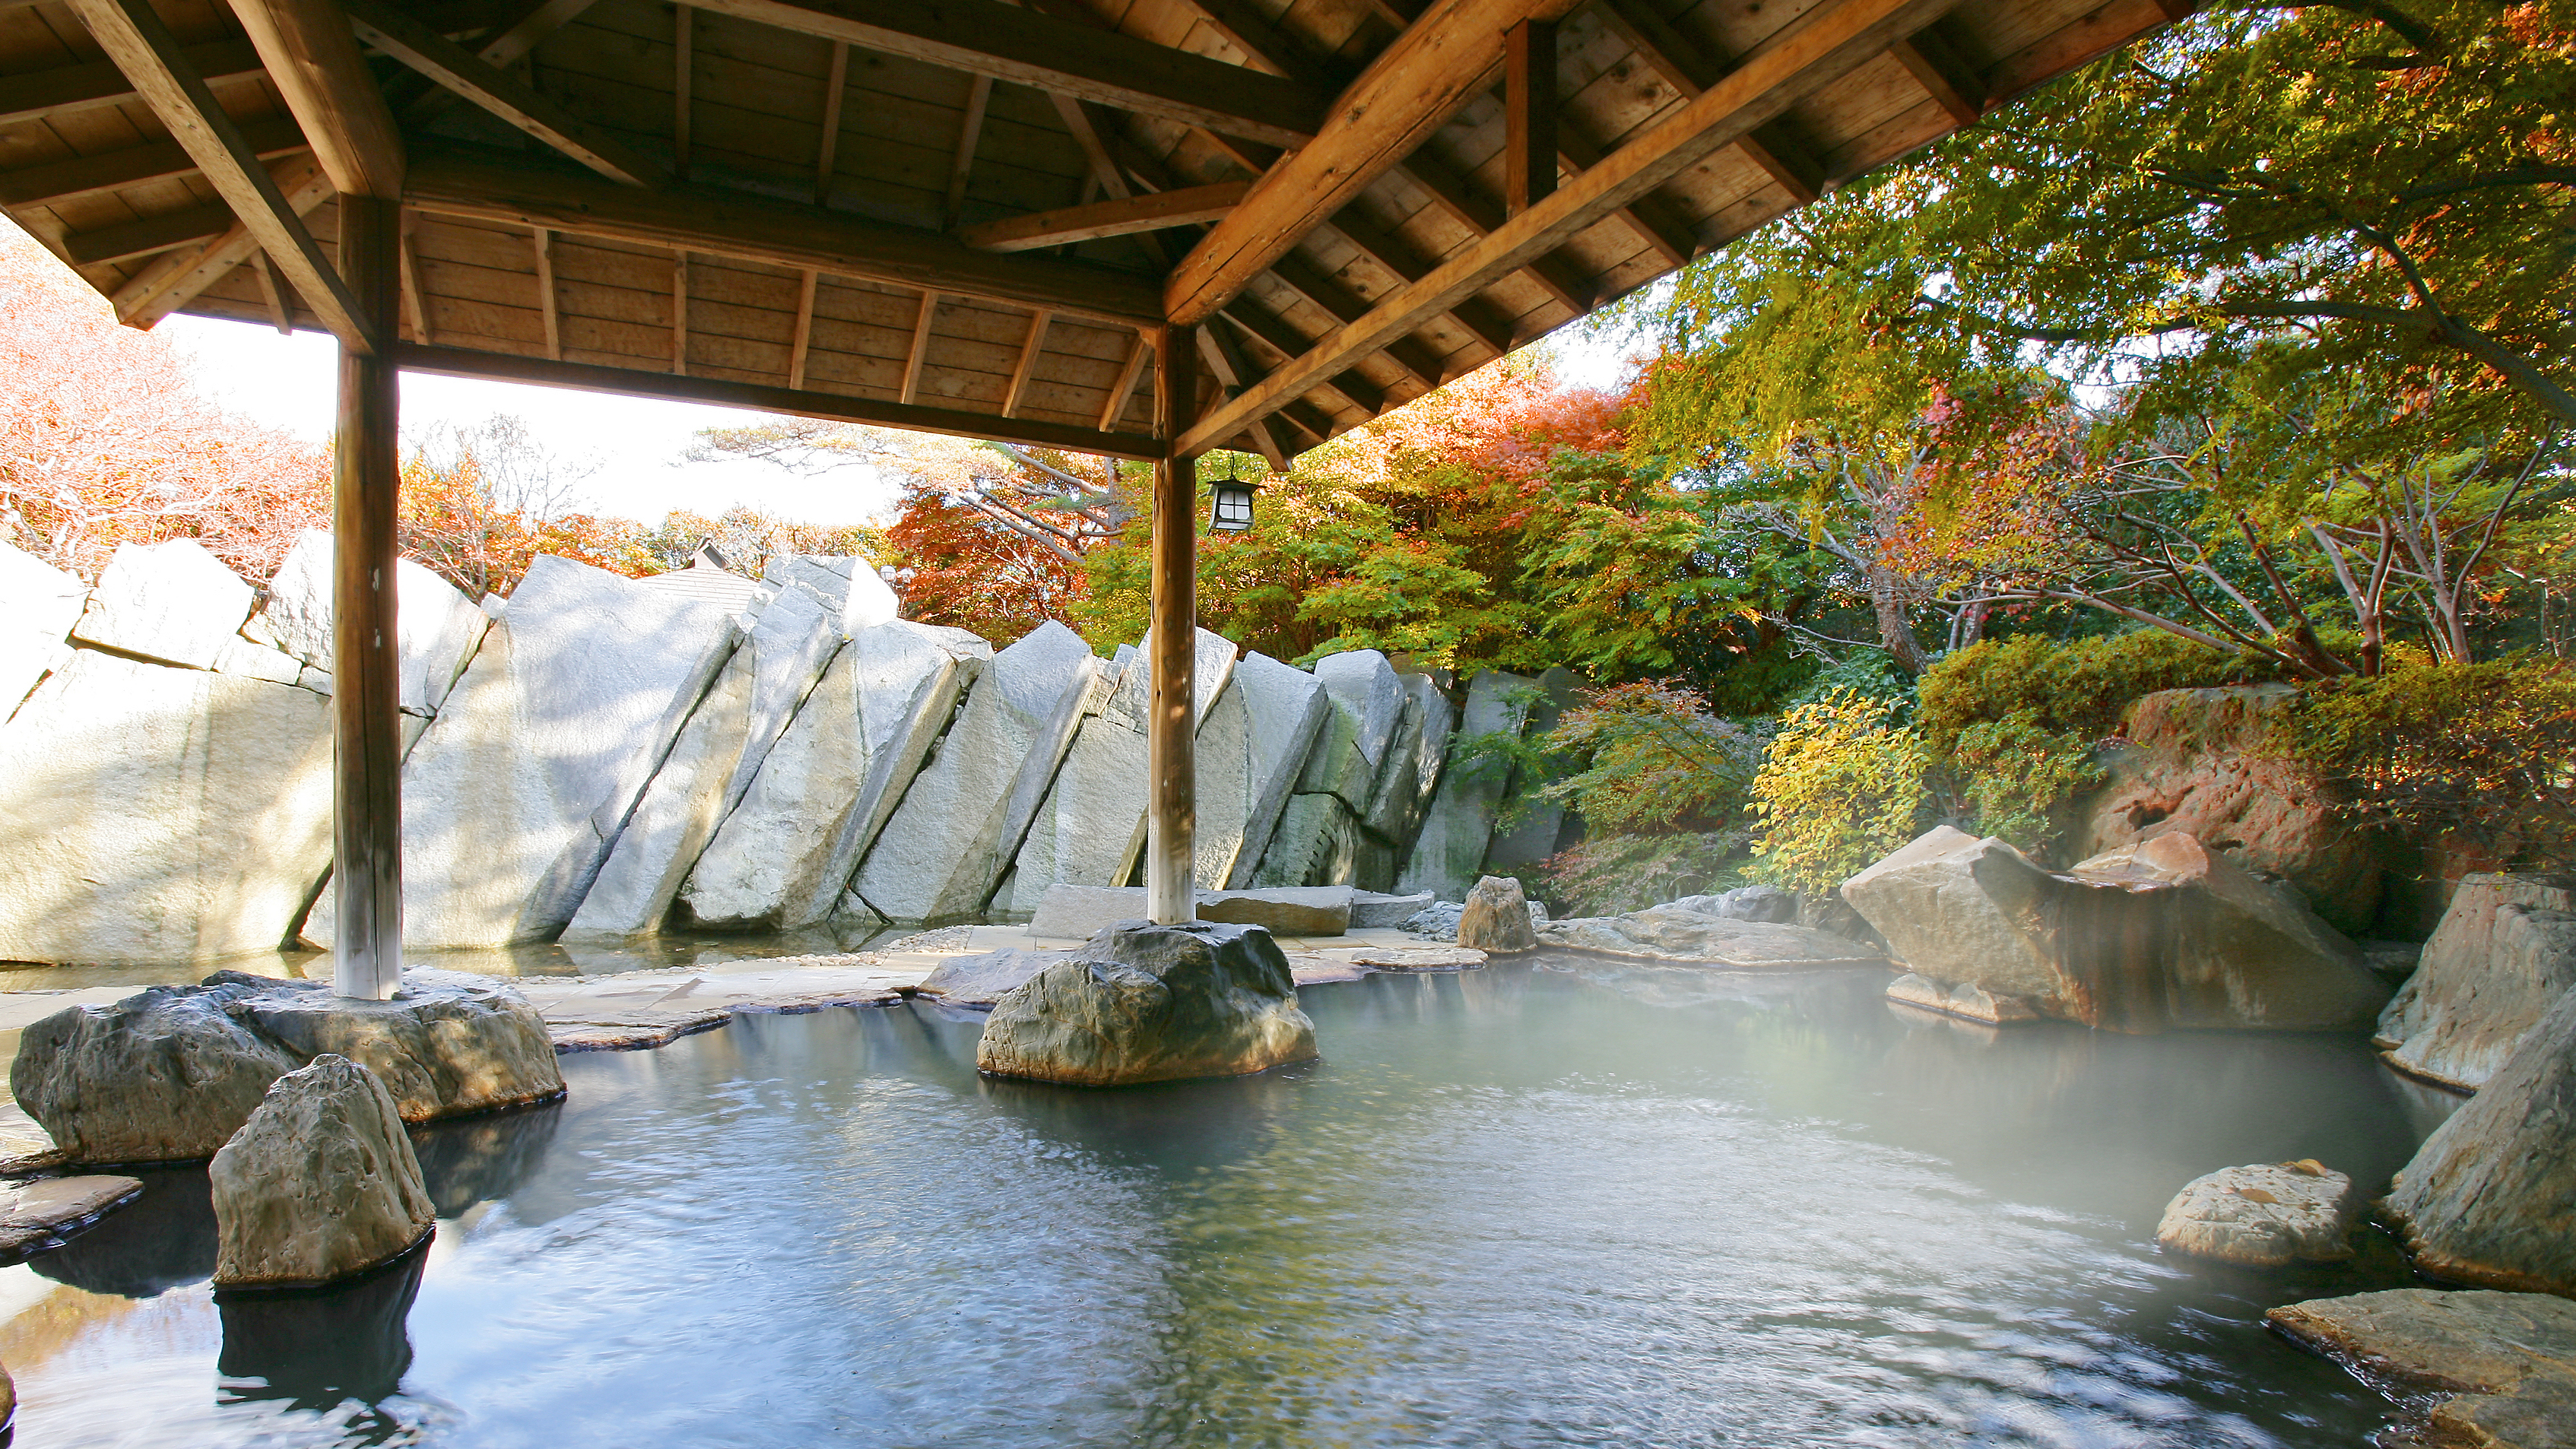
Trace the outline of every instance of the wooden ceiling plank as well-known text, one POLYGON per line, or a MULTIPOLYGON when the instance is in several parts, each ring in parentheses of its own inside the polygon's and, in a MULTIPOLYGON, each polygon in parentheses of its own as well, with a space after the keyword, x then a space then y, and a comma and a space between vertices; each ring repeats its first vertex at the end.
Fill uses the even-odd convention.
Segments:
MULTIPOLYGON (((0 125, 68 115, 138 100, 134 87, 111 61, 92 61, 1 78, 6 94, 0 97, 0 125)), ((182 53, 190 65, 212 86, 266 75, 259 53, 248 39, 238 38, 185 46, 182 53)))
MULTIPOLYGON (((1705 91, 1724 67, 1724 60, 1673 29, 1642 0, 1597 0, 1596 13, 1605 26, 1632 46, 1643 62, 1687 101, 1705 91)), ((1776 123, 1739 140, 1736 147, 1753 163, 1776 180, 1801 204, 1816 200, 1823 192, 1825 169, 1803 147, 1793 146, 1776 123)))
POLYGON ((792 269, 814 267, 828 274, 1054 310, 1127 328, 1151 322, 1160 308, 1153 284, 1144 279, 1078 263, 977 251, 950 237, 805 205, 709 187, 673 187, 657 194, 586 177, 494 164, 462 150, 420 148, 415 153, 406 201, 430 211, 766 263, 792 269))
POLYGON ((1228 182, 1161 192, 1002 219, 965 229, 958 236, 969 245, 997 252, 1023 251, 1099 238, 1216 221, 1222 218, 1251 189, 1249 182, 1228 182))
POLYGON ((674 5, 674 118, 673 122, 674 174, 684 179, 690 175, 692 158, 693 83, 694 77, 694 8, 687 4, 674 5))
POLYGON ((134 83, 137 90, 308 305, 343 344, 361 355, 376 355, 388 339, 380 338, 238 127, 183 59, 182 48, 148 0, 66 0, 97 42, 134 83))
POLYGON ((1077 97, 1112 107, 1286 146, 1300 145, 1322 126, 1331 100, 1291 81, 1104 29, 990 0, 952 0, 936 6, 890 0, 705 0, 704 8, 783 29, 845 41, 865 49, 1077 97))
POLYGON ((954 150, 943 210, 942 230, 953 230, 962 212, 971 171, 986 115, 993 84, 991 77, 978 75, 971 80, 966 107, 962 110, 958 137, 954 150))
POLYGON ((1558 166, 1558 59, 1557 28, 1552 22, 1524 19, 1506 31, 1504 67, 1505 150, 1504 154, 1505 214, 1518 214, 1555 189, 1558 166))
POLYGON ((921 297, 918 312, 905 359, 899 397, 901 403, 908 406, 915 403, 925 364, 927 348, 940 298, 937 291, 925 291, 921 297))
POLYGON ((1972 125, 1982 117, 1986 99, 1983 86, 1964 66, 1958 64, 1948 46, 1929 28, 1922 35, 1898 41, 1889 52, 1945 112, 1960 126, 1972 125))
MULTIPOLYGON (((1411 282, 1428 273, 1433 265, 1402 239, 1379 226, 1354 207, 1339 213, 1323 228, 1343 237, 1362 253, 1403 282, 1411 282)), ((1512 348, 1511 324, 1490 315, 1491 310, 1471 298, 1442 314, 1455 326, 1499 356, 1512 348)))
POLYGON ((543 0, 479 46, 476 53, 496 66, 508 67, 532 53, 543 41, 576 19, 593 4, 596 0, 543 0))
POLYGON ((1138 332, 1116 380, 1111 387, 1099 418, 1099 429, 1104 432, 1112 431, 1129 408, 1136 386, 1151 355, 1151 347, 1144 334, 1138 332))
POLYGON ((1052 312, 1042 309, 1033 313, 1027 335, 1014 368, 1002 410, 1002 417, 1015 416, 1023 400, 1053 318, 1052 312))
POLYGON ((689 330, 689 261, 687 252, 683 251, 674 254, 671 273, 671 374, 686 377, 689 330))
MULTIPOLYGON (((1300 254, 1290 253, 1275 259, 1269 274, 1346 326, 1370 314, 1372 305, 1338 283, 1300 254)), ((1410 335, 1392 338, 1382 350, 1385 356, 1424 390, 1435 388, 1443 381, 1443 361, 1410 335)), ((1433 312, 1419 319, 1425 321, 1439 313, 1433 312)))
POLYGON ((813 199, 818 206, 828 206, 836 164, 846 92, 850 48, 846 42, 832 42, 825 84, 825 98, 817 153, 813 199))
MULTIPOLYGON (((1313 341, 1247 295, 1231 301, 1219 315, 1292 361, 1312 348, 1313 341)), ((1346 406, 1372 418, 1389 405, 1386 392, 1355 371, 1346 371, 1318 382, 1314 390, 1338 397, 1346 406)))
POLYGON ((368 69, 346 14, 334 0, 233 0, 231 8, 266 65, 267 73, 340 193, 393 200, 401 196, 405 149, 398 127, 374 74, 368 69))
POLYGON ((553 258, 553 233, 548 227, 533 228, 535 274, 547 358, 562 361, 561 315, 553 258))
POLYGON ((748 408, 777 413, 908 429, 974 439, 992 439, 1135 460, 1159 458, 1163 446, 1152 437, 1029 419, 1005 419, 992 414, 887 402, 724 379, 681 376, 459 348, 398 344, 393 359, 405 372, 508 381, 588 391, 748 408))
MULTIPOLYGON (((200 169, 196 157, 188 148, 173 139, 25 167, 0 174, 0 205, 16 208, 49 206, 151 182, 195 174, 200 169)), ((268 116, 237 123, 254 154, 267 158, 308 150, 302 133, 288 117, 268 116)))
POLYGON ((235 223, 230 209, 218 204, 191 208, 154 217, 63 235, 58 249, 71 266, 80 267, 124 261, 198 243, 223 234, 235 223))
POLYGON ((1470 97, 1501 58, 1502 31, 1523 18, 1554 18, 1564 0, 1437 0, 1419 22, 1405 30, 1336 101, 1329 120, 1313 140, 1269 169, 1245 204, 1211 230, 1176 267, 1166 284, 1165 313, 1177 325, 1194 325, 1212 315, 1319 223, 1352 202, 1368 185, 1417 149, 1470 97))
POLYGON ((1587 169, 1482 241, 1454 255, 1429 275, 1381 297, 1364 318, 1343 325, 1303 356, 1275 371, 1264 383, 1204 417, 1172 445, 1183 454, 1231 434, 1357 360, 1403 339, 1422 321, 1476 290, 1501 271, 1522 264, 1652 190, 1686 167, 1781 114, 1791 105, 1884 52, 1894 40, 1923 28, 1948 0, 1827 0, 1756 49, 1715 86, 1643 132, 1598 166, 1587 169))
POLYGON ((347 0, 350 17, 360 35, 407 67, 601 175, 628 186, 654 188, 667 182, 665 169, 640 155, 503 69, 379 0, 347 0))
MULTIPOLYGON (((1409 158, 1398 171, 1429 195, 1455 222, 1479 238, 1491 233, 1504 219, 1502 208, 1480 197, 1469 183, 1426 149, 1409 158)), ((1589 310, 1594 303, 1594 288, 1581 266, 1563 253, 1551 253, 1526 267, 1525 274, 1577 316, 1589 310)))
MULTIPOLYGON (((164 259, 169 265, 151 268, 119 287, 109 298, 120 322, 146 331, 171 312, 180 309, 241 264, 260 246, 256 235, 236 218, 225 232, 192 252, 174 252, 164 259)), ((299 218, 333 195, 331 180, 308 151, 274 164, 271 179, 299 218)))
POLYGON ((251 257, 251 265, 275 330, 282 335, 291 336, 293 331, 292 315, 275 275, 264 252, 254 251, 251 257))
POLYGON ((788 384, 791 388, 800 389, 804 388, 813 328, 815 306, 820 274, 810 267, 802 273, 799 298, 791 344, 788 384))

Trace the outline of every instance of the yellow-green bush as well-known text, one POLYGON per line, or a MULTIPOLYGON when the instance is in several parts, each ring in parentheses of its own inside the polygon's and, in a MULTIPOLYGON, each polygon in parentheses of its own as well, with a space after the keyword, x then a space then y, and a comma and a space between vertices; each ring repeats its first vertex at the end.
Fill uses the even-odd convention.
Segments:
POLYGON ((1892 704, 1839 689, 1824 699, 1789 710, 1766 752, 1751 789, 1758 825, 1749 877, 1790 888, 1822 893, 1911 840, 1924 823, 1930 800, 1924 777, 1930 757, 1923 735, 1896 722, 1892 704))
POLYGON ((2351 813, 2418 836, 2449 834, 2511 865, 2576 866, 2576 667, 2551 658, 2450 666, 2401 658, 2379 677, 2334 681, 2310 687, 2287 727, 2286 747, 2316 767, 2352 801, 2351 813))

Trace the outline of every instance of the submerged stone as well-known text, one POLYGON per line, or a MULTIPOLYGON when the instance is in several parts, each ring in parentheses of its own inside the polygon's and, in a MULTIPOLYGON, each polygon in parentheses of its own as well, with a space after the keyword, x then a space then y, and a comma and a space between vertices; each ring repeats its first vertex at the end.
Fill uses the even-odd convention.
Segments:
POLYGON ((2263 1164, 2226 1168, 2191 1181, 2167 1206, 2158 1225, 2157 1241, 2167 1251, 2254 1267, 2280 1267, 2295 1261, 2338 1261, 2352 1256, 2348 1236, 2355 1199, 2351 1179, 2310 1160, 2283 1164, 2263 1164))
MULTIPOLYGON (((1550 946, 1623 957, 1750 968, 1876 967, 1885 964, 1882 954, 1841 937, 1789 924, 1745 920, 1707 914, 1676 901, 1619 916, 1554 920, 1536 933, 1538 941, 1550 946)), ((1461 944, 1478 945, 1467 938, 1462 923, 1461 944)))
POLYGON ((919 994, 938 998, 950 1005, 989 1008, 1043 970, 1072 956, 1071 952, 1003 948, 974 955, 955 957, 941 963, 915 988, 919 994))
POLYGON ((1461 911, 1455 937, 1458 946, 1494 953, 1510 953, 1534 950, 1540 942, 1520 883, 1516 878, 1485 876, 1469 891, 1461 911))
POLYGON ((1192 1078, 1238 1076, 1316 1057, 1312 1024, 1297 1004, 1289 963, 1267 931, 1257 927, 1195 922, 1173 926, 1123 925, 1106 930, 1072 958, 1051 965, 997 1002, 978 1046, 977 1066, 983 1072, 1076 1085, 1109 1086, 1192 1078))
POLYGON ((393 1098, 372 1072, 341 1056, 325 1054, 271 1085, 258 1108, 215 1156, 208 1169, 218 1230, 217 1287, 297 1287, 323 1284, 365 1272, 407 1252, 431 1232, 437 1214, 393 1098))
POLYGON ((2294 1303, 2269 1310, 2265 1320, 2276 1331, 2346 1366, 2370 1385, 2392 1394, 2445 1395, 2423 1412, 2424 1422, 2397 1442, 2490 1449, 2556 1449, 2576 1442, 2576 1302, 2541 1294, 2482 1291, 2448 1292, 2411 1288, 2294 1303))
POLYGON ((1991 993, 1971 984, 1942 982, 1909 971, 1890 982, 1885 994, 1889 1001, 1905 1006, 1994 1025, 2003 1025, 2040 1019, 2038 1013, 2022 998, 1991 993))
POLYGON ((144 1190, 141 1181, 125 1176, 87 1175, 40 1179, 11 1186, 0 1194, 0 1262, 16 1262, 29 1255, 59 1245, 66 1234, 134 1200, 144 1190))

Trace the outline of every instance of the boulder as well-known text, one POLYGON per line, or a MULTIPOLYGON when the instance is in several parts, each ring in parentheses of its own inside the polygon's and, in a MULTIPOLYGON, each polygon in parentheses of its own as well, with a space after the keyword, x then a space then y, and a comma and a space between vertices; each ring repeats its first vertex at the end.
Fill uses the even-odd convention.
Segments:
POLYGON ((0 729, 0 960, 165 963, 274 950, 286 942, 332 860, 332 739, 329 701, 302 689, 247 678, 154 665, 82 648, 69 656, 0 729))
POLYGON ((1516 878, 1485 876, 1470 890, 1462 908, 1455 939, 1458 946, 1494 953, 1526 952, 1537 948, 1539 941, 1520 882, 1516 878))
POLYGON ((2340 1261, 2353 1255, 2348 1236, 2356 1200, 2351 1179, 2309 1159, 2298 1162, 2231 1167, 2194 1179, 2166 1206, 2157 1230, 2157 1243, 2169 1252, 2254 1267, 2281 1267, 2295 1261, 2317 1262, 2340 1261))
MULTIPOLYGON (((1246 727, 1242 822, 1234 853, 1221 877, 1203 872, 1200 883, 1240 889, 1249 886, 1278 827, 1304 763, 1332 710, 1323 686, 1312 674, 1258 653, 1247 653, 1236 665, 1230 690, 1240 698, 1246 727)), ((1202 848, 1202 871, 1212 873, 1222 853, 1202 848)))
POLYGON ((1800 914, 1800 893, 1768 885, 1750 885, 1719 893, 1684 897, 1669 903, 1675 907, 1728 919, 1777 924, 1798 924, 1800 914))
POLYGON ((1072 729, 1079 714, 1066 706, 1066 696, 1088 689, 1099 664, 1079 635, 1051 620, 992 658, 927 766, 914 778, 859 867, 851 886, 864 903, 888 921, 911 923, 968 917, 981 913, 1021 842, 1002 839, 1015 783, 1032 751, 1055 752, 1064 746, 1047 731, 1072 729))
MULTIPOLYGON (((1236 891, 1198 890, 1195 910, 1200 920, 1261 926, 1275 934, 1293 936, 1340 936, 1347 930, 1354 893, 1347 886, 1236 891)), ((1147 908, 1145 887, 1090 887, 1062 884, 1048 888, 1028 926, 1030 936, 1042 939, 1089 940, 1112 925, 1144 919, 1147 908)))
POLYGON ((1404 696, 1397 729, 1380 767, 1361 821, 1362 828, 1379 840, 1394 844, 1410 841, 1435 793, 1448 745, 1455 730, 1457 711, 1433 679, 1419 673, 1398 673, 1404 696))
POLYGON ((1491 758, 1466 761, 1463 753, 1491 735, 1519 736, 1529 708, 1521 693, 1534 681, 1498 670, 1478 674, 1471 682, 1438 787, 1397 880, 1396 890, 1406 893, 1429 891, 1439 900, 1462 899, 1480 874, 1509 772, 1506 763, 1491 758))
POLYGON ((1375 650, 1356 650, 1325 656, 1313 667, 1331 708, 1322 733, 1307 758, 1296 788, 1298 793, 1335 795, 1355 816, 1366 811, 1384 759, 1401 720, 1405 696, 1403 684, 1384 654, 1375 650))
POLYGON ((2287 1337, 2349 1368, 2366 1383, 2402 1399, 2423 1422, 2401 1442, 2494 1449, 2556 1449, 2576 1442, 2576 1303, 2547 1295, 2481 1291, 2447 1292, 2410 1288, 2288 1304, 2268 1311, 2265 1322, 2287 1337), (2427 1406, 2425 1395, 2445 1396, 2427 1406))
POLYGON ((671 911, 671 905, 724 817, 730 784, 741 768, 749 741, 749 715, 756 672, 754 650, 738 647, 689 717, 567 927, 567 937, 619 936, 658 931, 671 911))
MULTIPOLYGON (((1408 920, 1436 904, 1428 892, 1397 895, 1357 890, 1352 897, 1350 924, 1352 930, 1402 928, 1408 920)), ((1450 931, 1454 936, 1454 922, 1450 931)))
POLYGON ((133 1177, 87 1175, 38 1179, 12 1185, 0 1191, 0 1262, 13 1263, 61 1244, 70 1233, 135 1200, 142 1193, 144 1184, 133 1177))
POLYGON ((1267 931, 1251 926, 1195 922, 1172 926, 1124 925, 1107 929, 1075 956, 1047 967, 995 1005, 978 1046, 977 1067, 990 1074, 1093 1086, 1241 1075, 1316 1057, 1313 1025, 1298 1006, 1289 964, 1267 931))
POLYGON ((938 998, 949 1005, 987 1009, 1048 967, 1072 957, 1072 952, 1005 948, 968 956, 953 957, 937 966, 916 988, 919 994, 938 998))
POLYGON ((118 544, 72 633, 75 640, 166 663, 209 670, 248 616, 256 594, 250 585, 196 541, 182 538, 152 545, 118 544))
POLYGON ((2576 875, 2478 873, 2465 876, 2416 967, 2380 1016, 2375 1036, 2390 1063, 2407 1073, 2464 1091, 2476 1091, 2500 1068, 2524 1035, 2576 982, 2576 875))
POLYGON ((218 1288, 315 1286, 354 1276, 405 1254, 429 1235, 437 1217, 411 1144, 388 1091, 365 1067, 326 1053, 308 1065, 279 1078, 250 1117, 214 1157, 208 1168, 220 1241, 214 1282, 218 1288))
POLYGON ((1998 900, 2019 900, 2038 890, 2029 880, 2043 872, 2010 844, 1996 837, 1980 839, 1943 824, 1844 882, 1839 893, 1887 940, 1893 957, 1916 974, 1941 983, 1970 986, 1997 997, 2013 997, 2039 1004, 2045 1015, 2064 1015, 2059 972, 1998 900))
POLYGON ((2381 1211, 2398 1230, 2421 1270, 2442 1278, 2493 1287, 2576 1295, 2576 991, 2562 995, 2473 1098, 2436 1128, 2397 1177, 2381 1211))
POLYGON ((560 1097, 564 1088, 545 1025, 517 994, 482 978, 413 970, 390 1002, 336 998, 323 982, 281 980, 220 971, 198 987, 150 987, 110 1005, 69 1007, 25 1029, 11 1071, 12 1094, 72 1162, 106 1163, 195 1160, 215 1153, 256 1107, 271 1082, 325 1052, 347 1055, 379 1071, 408 1119, 423 1121, 560 1097))
MULTIPOLYGON (((1441 901, 1431 904, 1400 922, 1398 928, 1409 933, 1447 942, 1455 942, 1465 905, 1460 902, 1441 901)), ((1550 922, 1549 914, 1544 902, 1528 901, 1527 905, 1533 931, 1543 931, 1550 922)))
POLYGON ((1996 995, 1970 984, 1938 981, 1909 971, 1890 982, 1885 994, 1888 1000, 1899 1005, 1993 1025, 2003 1025, 2038 1020, 2039 1015, 2024 998, 1996 995))
POLYGON ((1357 877, 1360 834, 1357 818, 1340 797, 1327 793, 1291 795, 1252 880, 1255 888, 1270 888, 1351 884, 1357 877))
POLYGON ((2280 716, 2298 697, 2290 684, 2162 691, 2141 697, 2125 712, 2124 739, 2100 753, 2111 781, 2088 802, 2082 835, 2086 855, 2109 853, 2167 834, 2187 834, 2243 867, 2288 880, 2329 924, 2348 934, 2364 934, 2376 915, 2382 888, 2382 846, 2370 831, 2356 829, 2335 811, 2340 799, 2309 767, 2288 758, 2271 743, 2280 716))
MULTIPOLYGON (((433 723, 407 759, 403 774, 404 941, 412 947, 473 947, 552 938, 570 922, 658 766, 732 650, 739 632, 728 610, 554 556, 539 555, 433 723)), ((304 935, 317 946, 329 947, 334 913, 326 901, 309 915, 304 935)))
POLYGON ((79 580, 6 543, 0 541, 0 722, 4 722, 48 671, 56 667, 67 652, 66 637, 85 609, 87 590, 79 580))
MULTIPOLYGON (((1537 941, 1550 947, 1635 958, 1764 969, 1885 966, 1884 956, 1841 937, 1786 924, 1749 921, 1706 914, 1675 902, 1619 916, 1563 919, 1548 924, 1536 933, 1537 941)), ((1481 943, 1469 939, 1462 921, 1460 944, 1473 946, 1481 943)))
POLYGON ((1149 775, 1147 737, 1116 718, 1097 714, 1082 720, 1020 844, 1014 863, 1012 892, 1007 904, 997 901, 997 908, 1032 912, 1057 886, 1114 887, 1131 878, 1144 843, 1149 775))
MULTIPOLYGON (((398 700, 405 712, 427 716, 438 711, 478 646, 490 622, 474 602, 436 573, 407 557, 397 562, 396 581, 398 700)), ((334 542, 328 531, 308 530, 298 535, 269 583, 259 610, 240 630, 251 642, 267 645, 327 676, 334 666, 334 542)))
MULTIPOLYGON (((1516 820, 1491 838, 1482 868, 1488 871, 1509 871, 1532 865, 1555 854, 1566 812, 1562 805, 1543 799, 1529 799, 1519 803, 1516 820)), ((1522 725, 1523 737, 1534 738, 1556 726, 1564 711, 1577 699, 1577 682, 1571 671, 1559 664, 1543 672, 1535 683, 1539 694, 1522 725)))

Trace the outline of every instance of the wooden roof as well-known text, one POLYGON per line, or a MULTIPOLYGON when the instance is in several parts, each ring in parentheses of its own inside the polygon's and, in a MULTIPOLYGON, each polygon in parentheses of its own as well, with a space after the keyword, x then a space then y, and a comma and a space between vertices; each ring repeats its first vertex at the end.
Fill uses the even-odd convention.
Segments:
POLYGON ((1131 0, 231 0, 0 0, 0 204, 141 327, 173 311, 336 330, 356 346, 389 346, 405 368, 711 401, 1141 457, 1227 446, 1292 455, 1522 344, 2184 12, 2189 0, 1131 0), (402 337, 357 336, 314 269, 336 235, 334 190, 404 200, 402 337), (1153 417, 1153 344, 1167 324, 1199 355, 1199 406, 1175 426, 1153 417))

